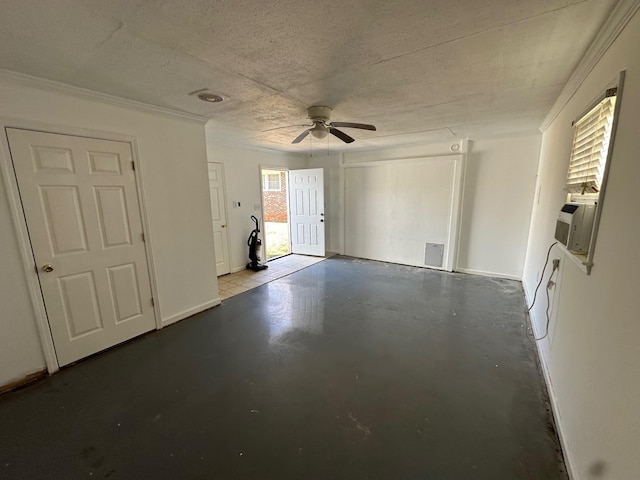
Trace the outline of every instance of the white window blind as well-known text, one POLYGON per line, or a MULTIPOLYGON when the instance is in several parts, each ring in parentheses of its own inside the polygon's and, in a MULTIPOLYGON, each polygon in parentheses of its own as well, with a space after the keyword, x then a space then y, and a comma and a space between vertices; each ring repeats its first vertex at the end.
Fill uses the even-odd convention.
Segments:
POLYGON ((600 189, 606 161, 611 133, 616 99, 615 90, 609 92, 607 97, 598 104, 575 124, 575 134, 572 149, 566 185, 566 190, 572 193, 597 193, 600 189))

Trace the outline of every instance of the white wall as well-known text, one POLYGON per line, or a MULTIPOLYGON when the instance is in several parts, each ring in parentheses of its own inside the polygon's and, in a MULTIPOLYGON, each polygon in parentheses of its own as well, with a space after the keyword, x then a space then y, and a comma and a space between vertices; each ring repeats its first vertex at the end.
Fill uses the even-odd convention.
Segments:
MULTIPOLYGON (((533 198, 541 135, 533 135, 519 138, 486 139, 469 142, 460 228, 458 270, 495 276, 520 279, 522 275, 533 198)), ((340 154, 308 158, 309 167, 325 166, 325 200, 329 214, 327 221, 328 251, 344 252, 343 233, 344 197, 341 192, 343 171, 340 154)), ((444 142, 383 149, 347 152, 342 155, 345 164, 386 160, 434 156, 450 154, 449 146, 460 141, 444 142)))
POLYGON ((522 278, 534 193, 541 138, 540 134, 517 138, 486 139, 469 142, 463 201, 462 221, 458 262, 458 270, 470 273, 503 276, 518 279, 522 278))
MULTIPOLYGON (((247 239, 254 225, 249 216, 254 215, 259 219, 262 230, 260 167, 280 167, 288 169, 295 169, 306 168, 306 160, 305 156, 288 153, 281 153, 222 145, 208 142, 207 147, 208 161, 224 163, 224 167, 227 201, 229 245, 232 272, 244 269, 249 260, 248 253, 247 239), (233 208, 232 201, 240 201, 240 207, 233 208)), ((264 262, 264 250, 261 255, 264 262)))
MULTIPOLYGON (((157 289, 156 308, 163 323, 168 324, 219 302, 211 230, 211 220, 203 124, 194 121, 131 109, 71 95, 22 85, 17 81, 2 79, 0 83, 0 106, 4 125, 30 125, 34 122, 51 126, 51 131, 70 133, 84 129, 136 137, 139 156, 139 169, 143 179, 149 226, 149 239, 153 253, 153 268, 157 289)), ((0 262, 2 266, 2 287, 0 291, 0 385, 7 384, 45 367, 35 316, 26 285, 26 275, 36 275, 30 271, 25 274, 7 196, 4 192, 0 197, 0 262)), ((10 159, 0 153, 0 161, 10 168, 10 159)))
MULTIPOLYGON (((571 123, 623 69, 627 72, 614 150, 610 162, 610 173, 595 252, 593 272, 588 276, 556 249, 551 258, 561 258, 561 271, 556 288, 549 337, 539 343, 543 363, 546 368, 558 414, 560 431, 565 443, 565 454, 576 479, 605 478, 609 480, 628 480, 640 476, 640 342, 640 325, 637 302, 640 295, 640 227, 637 190, 640 177, 640 59, 640 15, 636 14, 543 135, 539 171, 540 199, 534 206, 524 277, 527 294, 531 298, 549 246, 553 241, 555 221, 565 197, 562 187, 566 175, 573 132, 571 123), (599 469, 605 470, 602 475, 594 474, 599 469)), ((533 320, 539 335, 544 331, 546 301, 542 300, 533 310, 533 320)))
MULTIPOLYGON (((343 200, 346 208, 347 198, 354 193, 345 191, 348 189, 345 172, 356 164, 369 164, 374 165, 378 162, 390 161, 409 162, 416 160, 424 165, 423 175, 427 175, 429 165, 438 165, 438 158, 442 159, 451 154, 450 148, 453 143, 461 147, 456 153, 464 153, 465 143, 457 139, 449 142, 419 144, 372 150, 362 150, 347 152, 343 155, 342 182, 345 193, 343 200)), ((414 233, 419 226, 423 253, 425 242, 445 243, 443 266, 455 269, 454 257, 446 255, 456 249, 449 249, 449 240, 455 239, 455 235, 449 236, 450 228, 443 232, 437 228, 430 230, 428 222, 423 224, 420 215, 420 209, 410 210, 410 205, 405 205, 406 215, 406 221, 415 223, 414 233)), ((453 192, 459 192, 455 187, 455 182, 461 177, 452 178, 453 170, 447 167, 443 170, 437 167, 434 171, 430 173, 446 184, 447 192, 441 191, 442 195, 449 195, 453 192)), ((457 210, 457 198, 449 205, 444 197, 437 201, 440 206, 438 214, 447 215, 446 209, 452 213, 457 210)), ((382 202, 379 207, 386 209, 380 212, 380 218, 385 218, 399 214, 394 212, 395 202, 382 202)), ((424 265, 424 253, 419 256, 417 245, 413 245, 413 257, 415 261, 406 262, 395 258, 393 261, 418 265, 424 265)), ((398 185, 390 195, 400 199, 404 190, 413 191, 413 185, 398 185)), ((347 253, 347 248, 354 243, 354 239, 348 237, 348 228, 344 226, 343 252, 347 253)), ((411 249, 410 245, 415 243, 414 234, 410 234, 406 240, 406 247, 411 249)), ((377 235, 393 237, 393 234, 381 229, 377 235)), ((460 155, 456 155, 449 158, 458 159, 457 163, 462 164, 460 155)), ((340 213, 342 221, 348 220, 344 211, 340 213)), ((437 223, 441 226, 448 225, 446 221, 437 223)), ((437 214, 434 210, 430 214, 437 214)))
POLYGON ((443 244, 443 255, 441 264, 431 263, 437 267, 447 268, 447 255, 451 247, 450 241, 451 222, 454 206, 454 199, 456 163, 461 164, 461 155, 369 163, 365 166, 352 166, 344 169, 345 181, 345 251, 346 255, 417 266, 425 266, 425 243, 443 244))

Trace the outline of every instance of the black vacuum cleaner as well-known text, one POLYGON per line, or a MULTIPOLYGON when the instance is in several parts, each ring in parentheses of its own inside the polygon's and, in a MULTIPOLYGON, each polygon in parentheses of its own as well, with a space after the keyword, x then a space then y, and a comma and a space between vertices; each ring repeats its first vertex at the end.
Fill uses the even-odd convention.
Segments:
POLYGON ((248 238, 247 244, 249 247, 249 258, 251 261, 245 267, 250 270, 257 271, 263 270, 269 267, 265 264, 259 263, 260 259, 259 254, 262 244, 262 242, 258 235, 260 232, 258 219, 252 215, 251 218, 255 224, 255 228, 250 234, 248 238))

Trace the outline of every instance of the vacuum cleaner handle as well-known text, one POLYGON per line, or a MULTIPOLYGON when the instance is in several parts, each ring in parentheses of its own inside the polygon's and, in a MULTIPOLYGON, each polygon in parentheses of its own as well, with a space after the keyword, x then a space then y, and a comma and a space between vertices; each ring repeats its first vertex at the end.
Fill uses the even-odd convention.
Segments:
POLYGON ((257 218, 253 215, 251 215, 251 219, 254 221, 256 228, 255 228, 258 233, 260 233, 259 224, 259 222, 257 218))

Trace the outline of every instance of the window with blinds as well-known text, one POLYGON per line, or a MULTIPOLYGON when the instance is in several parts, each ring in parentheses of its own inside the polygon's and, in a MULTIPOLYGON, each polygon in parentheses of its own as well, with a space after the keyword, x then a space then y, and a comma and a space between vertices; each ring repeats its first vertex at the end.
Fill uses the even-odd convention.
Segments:
POLYGON ((611 89, 606 92, 606 97, 575 123, 575 131, 566 185, 566 190, 571 193, 586 194, 598 193, 600 190, 608 152, 612 129, 617 89, 611 89))

